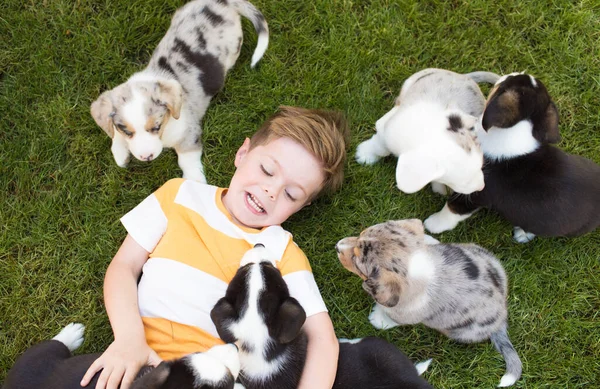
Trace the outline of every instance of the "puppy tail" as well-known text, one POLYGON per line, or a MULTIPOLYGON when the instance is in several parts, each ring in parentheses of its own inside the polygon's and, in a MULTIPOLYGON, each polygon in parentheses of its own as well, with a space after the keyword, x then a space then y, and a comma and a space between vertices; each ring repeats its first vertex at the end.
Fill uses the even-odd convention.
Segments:
POLYGON ((53 339, 62 343, 72 352, 81 346, 83 342, 84 338, 83 333, 84 335, 85 326, 80 323, 70 323, 57 334, 53 339))
POLYGON ((477 83, 487 83, 494 84, 499 80, 500 76, 492 72, 478 71, 479 72, 474 72, 466 74, 466 76, 470 78, 477 83))
POLYGON ((268 25, 264 16, 253 4, 245 0, 234 0, 232 3, 233 7, 243 16, 251 21, 258 35, 257 45, 252 57, 251 67, 254 67, 263 56, 268 46, 269 38, 269 34, 268 25))
POLYGON ((498 387, 505 387, 513 385, 520 377, 522 372, 522 363, 508 336, 506 323, 501 329, 491 335, 491 340, 497 351, 502 354, 506 364, 506 372, 502 378, 498 387))

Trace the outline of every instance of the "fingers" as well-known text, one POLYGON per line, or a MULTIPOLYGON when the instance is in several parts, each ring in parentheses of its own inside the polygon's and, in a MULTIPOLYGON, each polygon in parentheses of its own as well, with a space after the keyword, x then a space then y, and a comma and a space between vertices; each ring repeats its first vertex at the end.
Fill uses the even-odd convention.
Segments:
POLYGON ((133 382, 136 376, 139 369, 132 367, 131 367, 126 370, 121 383, 120 389, 129 389, 133 382))
POLYGON ((100 359, 101 358, 97 358, 88 369, 84 375, 80 383, 81 386, 84 387, 88 385, 90 381, 97 372, 101 369, 102 369, 102 363, 100 359))
POLYGON ((115 368, 110 370, 109 372, 107 368, 104 369, 99 378, 95 389, 118 389, 121 381, 125 372, 125 369, 121 367, 115 368))

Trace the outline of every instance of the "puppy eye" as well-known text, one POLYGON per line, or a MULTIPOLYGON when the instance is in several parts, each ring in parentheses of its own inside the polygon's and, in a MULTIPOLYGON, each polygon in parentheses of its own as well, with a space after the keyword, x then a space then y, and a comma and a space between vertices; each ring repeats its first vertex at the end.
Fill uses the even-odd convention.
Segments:
POLYGON ((157 133, 159 132, 161 127, 160 125, 157 125, 150 130, 152 134, 153 133, 157 133))
POLYGON ((132 138, 133 134, 131 131, 127 130, 127 127, 125 125, 121 124, 117 124, 118 129, 125 135, 132 138))

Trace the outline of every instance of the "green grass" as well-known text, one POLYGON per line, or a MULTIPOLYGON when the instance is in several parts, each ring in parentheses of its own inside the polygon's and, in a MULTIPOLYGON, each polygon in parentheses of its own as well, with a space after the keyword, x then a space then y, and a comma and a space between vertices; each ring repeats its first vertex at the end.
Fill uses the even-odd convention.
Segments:
MULTIPOLYGON (((399 345, 413 360, 435 359, 426 377, 438 388, 493 388, 504 372, 504 363, 490 343, 460 345, 423 326, 401 327, 386 332, 373 329, 366 319, 373 301, 361 289, 360 280, 339 265, 333 247, 337 240, 384 220, 427 216, 441 208, 444 199, 425 190, 409 196, 394 189, 394 159, 387 159, 372 167, 357 166, 352 157, 357 144, 371 136, 375 121, 391 107, 404 79, 424 67, 440 67, 462 72, 486 70, 502 73, 525 70, 542 79, 560 109, 562 148, 600 162, 600 8, 595 1, 415 1, 339 1, 335 0, 281 1, 253 0, 269 21, 272 42, 256 70, 248 65, 257 38, 248 21, 244 21, 245 41, 240 59, 227 78, 225 88, 214 99, 204 119, 205 166, 210 183, 226 187, 232 173, 235 149, 281 104, 344 110, 353 129, 345 186, 339 194, 311 205, 285 224, 309 257, 339 337, 381 336, 399 345)), ((110 152, 110 141, 91 119, 88 105, 104 90, 117 85, 144 66, 181 1, 126 0, 3 0, 0 4, 0 192, 3 199, 0 214, 0 382, 20 353, 32 344, 51 337, 70 321, 84 322, 88 331, 82 352, 102 351, 113 336, 101 301, 104 271, 126 233, 117 219, 169 178, 180 176, 174 151, 167 152, 150 164, 135 162, 126 170, 116 167, 110 152)), ((536 239, 526 246, 513 243, 509 224, 491 212, 481 212, 452 231, 437 236, 444 242, 475 242, 497 253, 510 277, 510 335, 525 367, 517 388, 600 388, 600 230, 577 239, 536 239)))

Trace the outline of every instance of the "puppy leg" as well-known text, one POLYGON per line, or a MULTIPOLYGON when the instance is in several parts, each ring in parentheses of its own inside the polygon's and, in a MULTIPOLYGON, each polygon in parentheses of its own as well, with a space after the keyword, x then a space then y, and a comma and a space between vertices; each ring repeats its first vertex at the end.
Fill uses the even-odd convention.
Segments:
POLYGON ((521 228, 517 226, 515 226, 513 230, 513 237, 516 242, 521 243, 527 243, 531 241, 535 238, 536 235, 525 231, 521 228))
POLYGON ((375 328, 380 329, 390 329, 399 326, 399 324, 392 320, 385 312, 383 307, 379 304, 375 304, 375 305, 371 312, 369 316, 369 321, 375 328))
POLYGON ((120 167, 125 168, 130 160, 130 152, 125 139, 119 132, 115 132, 112 142, 111 151, 114 157, 116 164, 120 167))
POLYGON ((373 164, 383 157, 390 155, 391 153, 386 146, 381 134, 377 133, 373 137, 366 141, 365 141, 358 145, 355 156, 356 160, 359 164, 367 165, 371 165, 373 164))
POLYGON ((432 245, 439 244, 440 242, 440 241, 430 236, 431 235, 424 234, 424 243, 428 245, 432 245))
POLYGON ((207 183, 204 173, 202 162, 201 163, 202 149, 198 150, 191 150, 183 152, 177 151, 178 157, 178 163, 183 172, 183 178, 195 180, 201 183, 207 183))
POLYGON ((459 222, 464 220, 471 216, 479 207, 473 202, 472 195, 468 197, 463 195, 455 195, 449 199, 442 210, 430 216, 424 221, 424 225, 427 230, 432 233, 440 233, 455 228, 459 222))
POLYGON ((71 357, 71 352, 79 347, 83 341, 84 325, 77 323, 72 323, 67 326, 57 335, 51 340, 45 341, 37 344, 28 349, 16 362, 9 372, 4 383, 3 389, 33 388, 44 387, 44 382, 62 362, 71 357))
POLYGON ((444 196, 448 194, 448 189, 445 185, 438 182, 433 181, 431 184, 432 191, 439 194, 444 195, 444 196))

